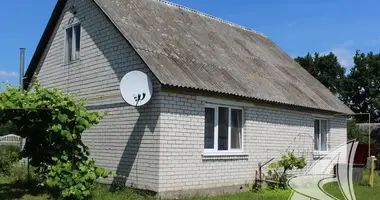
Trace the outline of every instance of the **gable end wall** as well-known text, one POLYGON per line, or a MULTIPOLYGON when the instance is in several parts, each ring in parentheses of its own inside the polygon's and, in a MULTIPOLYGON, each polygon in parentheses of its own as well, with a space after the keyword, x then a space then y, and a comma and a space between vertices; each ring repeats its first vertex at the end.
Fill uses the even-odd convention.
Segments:
POLYGON ((92 0, 84 0, 78 1, 68 0, 59 22, 49 43, 50 48, 43 54, 47 57, 41 64, 38 76, 41 85, 50 88, 59 88, 70 94, 75 94, 87 100, 87 108, 91 111, 101 111, 107 113, 100 123, 83 134, 83 139, 90 148, 91 156, 96 158, 98 164, 123 177, 105 180, 102 182, 123 184, 143 189, 158 191, 159 132, 160 108, 160 84, 134 50, 92 0), (122 100, 119 90, 119 82, 126 73, 133 70, 140 70, 148 74, 153 82, 153 89, 155 94, 148 105, 138 108, 129 106, 122 100), (69 64, 64 63, 65 28, 69 25, 71 20, 82 23, 80 60, 69 64), (68 9, 73 4, 77 12, 76 16, 68 9))

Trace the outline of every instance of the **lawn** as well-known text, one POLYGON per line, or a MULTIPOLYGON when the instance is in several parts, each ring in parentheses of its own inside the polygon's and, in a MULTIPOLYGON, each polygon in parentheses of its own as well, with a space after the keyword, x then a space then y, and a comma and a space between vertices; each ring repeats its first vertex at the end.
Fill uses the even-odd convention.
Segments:
MULTIPOLYGON (((375 173, 374 186, 373 188, 367 186, 369 183, 369 171, 365 170, 363 179, 360 183, 356 183, 354 186, 355 195, 358 200, 379 200, 380 198, 380 171, 376 171, 375 173)), ((329 183, 324 186, 324 189, 328 192, 335 197, 339 199, 344 199, 343 196, 340 191, 339 187, 337 183, 329 183)))
MULTIPOLYGON (((10 177, 0 176, 0 200, 11 200, 15 199, 26 200, 37 200, 56 199, 47 192, 36 187, 29 187, 24 184, 21 184, 14 181, 14 178, 10 177)), ((282 199, 287 200, 290 194, 290 190, 262 190, 258 192, 247 192, 234 195, 230 195, 214 197, 203 197, 181 198, 188 200, 250 200, 254 199, 273 200, 282 199)), ((131 189, 122 189, 110 194, 108 190, 108 186, 98 184, 92 193, 92 199, 97 200, 153 200, 158 198, 147 195, 141 193, 131 189)), ((368 183, 368 173, 366 173, 363 181, 355 185, 355 192, 358 200, 365 199, 363 200, 380 199, 380 181, 379 172, 376 172, 375 183, 375 187, 371 188, 364 185, 368 183)), ((340 192, 339 187, 336 183, 326 184, 324 188, 328 192, 339 199, 344 199, 340 192)))

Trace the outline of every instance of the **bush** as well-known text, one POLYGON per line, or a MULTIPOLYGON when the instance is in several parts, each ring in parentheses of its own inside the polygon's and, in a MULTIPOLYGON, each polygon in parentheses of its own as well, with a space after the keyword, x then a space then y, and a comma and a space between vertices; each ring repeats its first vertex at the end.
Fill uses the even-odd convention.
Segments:
POLYGON ((22 157, 30 159, 30 165, 36 167, 42 174, 47 170, 47 166, 56 164, 51 157, 59 157, 64 153, 68 155, 74 154, 75 159, 86 160, 89 155, 89 148, 82 142, 82 133, 86 130, 99 123, 104 114, 101 112, 89 112, 85 106, 86 102, 71 95, 65 93, 61 90, 55 89, 49 89, 41 87, 38 81, 33 83, 34 87, 30 90, 21 91, 11 85, 5 85, 6 90, 0 92, 0 125, 10 121, 18 130, 17 134, 26 140, 22 153, 22 157))
POLYGON ((12 166, 15 162, 19 161, 20 157, 20 151, 19 147, 11 145, 0 145, 0 172, 5 174, 8 175, 9 175, 9 171, 12 166))
POLYGON ((12 181, 25 182, 27 182, 26 181, 28 177, 27 165, 20 163, 14 163, 9 171, 9 177, 13 178, 12 179, 12 181))
POLYGON ((13 179, 10 181, 23 184, 30 183, 34 183, 37 185, 42 182, 43 179, 42 178, 39 174, 34 171, 36 170, 35 168, 30 166, 29 173, 29 178, 28 175, 28 168, 26 163, 16 162, 11 167, 9 171, 9 178, 13 179))
POLYGON ((79 200, 88 198, 96 180, 101 177, 106 179, 110 174, 110 172, 102 168, 95 165, 95 159, 89 159, 85 161, 79 161, 73 166, 67 155, 63 155, 60 159, 54 158, 57 163, 56 165, 50 166, 48 168, 48 173, 47 178, 45 182, 47 186, 53 187, 57 187, 61 191, 61 195, 66 199, 79 199, 79 200))
POLYGON ((88 111, 83 100, 78 99, 74 96, 66 94, 62 90, 42 88, 37 80, 31 90, 20 91, 19 89, 7 84, 4 91, 0 92, 0 125, 10 121, 17 129, 17 135, 27 139, 20 156, 29 159, 30 165, 35 167, 35 171, 43 178, 42 182, 48 185, 59 189, 64 198, 77 199, 84 199, 90 194, 90 190, 95 180, 100 177, 106 177, 109 173, 105 170, 95 165, 95 160, 89 158, 89 147, 82 142, 82 133, 86 130, 99 123, 105 113, 88 111))
POLYGON ((268 170, 268 171, 267 175, 264 175, 264 177, 267 181, 268 188, 273 189, 278 189, 278 188, 282 189, 286 189, 287 185, 286 186, 287 181, 287 177, 288 178, 286 173, 282 173, 278 170, 268 170))
POLYGON ((368 132, 368 128, 364 128, 364 129, 359 127, 355 121, 356 120, 349 120, 347 124, 347 140, 355 140, 359 142, 359 144, 368 144, 369 138, 368 132))
POLYGON ((307 166, 306 165, 306 161, 304 157, 301 157, 297 158, 293 153, 289 152, 286 154, 281 155, 281 159, 278 161, 270 164, 269 167, 271 170, 268 171, 267 179, 268 177, 272 182, 268 184, 269 187, 274 188, 286 188, 286 184, 288 179, 288 174, 286 173, 290 170, 297 169, 302 169, 307 166))

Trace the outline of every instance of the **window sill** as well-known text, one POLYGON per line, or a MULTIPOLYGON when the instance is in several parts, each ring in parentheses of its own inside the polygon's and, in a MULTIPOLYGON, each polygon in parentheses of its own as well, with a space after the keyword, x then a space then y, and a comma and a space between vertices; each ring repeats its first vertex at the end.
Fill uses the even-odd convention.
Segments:
POLYGON ((202 160, 248 160, 248 158, 249 154, 241 152, 206 152, 202 154, 202 160))

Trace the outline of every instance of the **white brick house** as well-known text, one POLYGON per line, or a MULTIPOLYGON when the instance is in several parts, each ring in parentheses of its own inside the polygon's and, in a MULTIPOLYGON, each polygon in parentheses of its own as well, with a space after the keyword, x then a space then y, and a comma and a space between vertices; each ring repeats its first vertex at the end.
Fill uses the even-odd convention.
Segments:
POLYGON ((212 188, 231 188, 235 189, 254 180, 258 165, 287 151, 294 151, 298 155, 305 154, 311 162, 315 153, 322 153, 346 141, 346 118, 335 114, 351 114, 350 110, 323 86, 266 37, 253 31, 180 6, 157 0, 59 0, 26 73, 27 87, 37 73, 42 86, 59 88, 87 99, 89 111, 104 111, 108 113, 101 123, 84 134, 83 138, 90 147, 92 155, 97 158, 98 164, 111 170, 121 176, 107 181, 120 183, 165 194, 190 191, 200 191, 212 188), (153 98, 147 105, 138 108, 130 106, 122 100, 119 90, 119 82, 126 73, 133 70, 139 70, 148 74, 153 82, 153 98))

